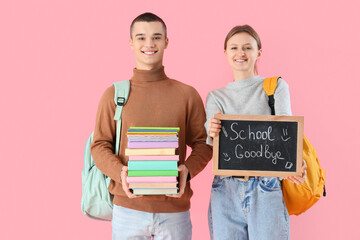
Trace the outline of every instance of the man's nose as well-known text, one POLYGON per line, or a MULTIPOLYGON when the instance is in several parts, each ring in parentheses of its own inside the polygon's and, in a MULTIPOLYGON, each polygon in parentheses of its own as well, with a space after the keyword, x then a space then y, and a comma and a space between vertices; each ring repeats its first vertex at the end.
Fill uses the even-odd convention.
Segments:
POLYGON ((154 47, 154 43, 153 39, 147 39, 146 44, 147 47, 154 47))

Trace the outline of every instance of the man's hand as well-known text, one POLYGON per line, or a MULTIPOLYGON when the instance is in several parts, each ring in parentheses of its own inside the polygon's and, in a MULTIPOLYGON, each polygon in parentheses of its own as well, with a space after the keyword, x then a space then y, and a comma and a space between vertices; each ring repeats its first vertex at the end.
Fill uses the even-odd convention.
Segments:
MULTIPOLYGON (((219 135, 219 133, 221 129, 221 121, 217 119, 213 118, 210 118, 209 121, 209 127, 208 125, 209 132, 209 136, 213 138, 219 135)), ((221 114, 221 113, 218 109, 217 114, 221 114)))
POLYGON ((181 198, 185 190, 187 179, 188 174, 188 170, 187 168, 184 164, 180 164, 182 165, 178 166, 179 175, 179 193, 177 194, 167 195, 165 196, 177 198, 181 198))
POLYGON ((129 198, 135 198, 142 197, 142 195, 134 195, 130 192, 129 185, 127 182, 128 171, 128 167, 127 166, 123 166, 122 169, 121 173, 121 177, 122 187, 124 191, 129 198))
POLYGON ((299 185, 300 184, 305 183, 306 179, 306 172, 307 166, 305 160, 303 160, 302 165, 302 170, 301 168, 302 175, 301 177, 295 176, 289 177, 285 177, 284 179, 289 181, 293 183, 295 183, 299 185))

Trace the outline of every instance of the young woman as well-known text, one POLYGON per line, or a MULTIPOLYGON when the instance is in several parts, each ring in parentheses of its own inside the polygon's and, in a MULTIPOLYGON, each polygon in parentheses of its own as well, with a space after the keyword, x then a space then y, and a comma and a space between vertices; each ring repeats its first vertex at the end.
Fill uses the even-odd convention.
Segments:
MULTIPOLYGON (((249 177, 215 176, 213 180, 209 210, 209 226, 211 239, 219 240, 224 239, 249 240, 278 240, 289 239, 289 216, 283 198, 280 179, 275 177, 249 177)), ((218 135, 221 129, 221 121, 213 118, 215 113, 232 114, 261 115, 270 115, 271 111, 268 102, 268 98, 263 88, 264 78, 257 75, 256 62, 261 57, 262 51, 260 38, 254 29, 247 25, 233 27, 225 38, 224 47, 224 52, 229 64, 233 71, 234 80, 225 87, 210 92, 207 98, 206 108, 207 118, 206 126, 208 131, 207 143, 212 145, 212 138, 218 135)), ((279 78, 275 94, 275 107, 277 115, 291 115, 290 97, 288 84, 283 80, 279 78)), ((306 166, 303 161, 302 177, 290 177, 285 179, 299 184, 305 181, 306 166)))

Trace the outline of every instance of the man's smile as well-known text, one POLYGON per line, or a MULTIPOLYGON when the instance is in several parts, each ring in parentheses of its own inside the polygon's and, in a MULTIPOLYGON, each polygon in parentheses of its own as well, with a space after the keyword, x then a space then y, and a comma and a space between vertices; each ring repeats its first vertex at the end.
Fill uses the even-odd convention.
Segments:
POLYGON ((147 55, 153 55, 157 53, 159 51, 140 51, 143 53, 147 55))

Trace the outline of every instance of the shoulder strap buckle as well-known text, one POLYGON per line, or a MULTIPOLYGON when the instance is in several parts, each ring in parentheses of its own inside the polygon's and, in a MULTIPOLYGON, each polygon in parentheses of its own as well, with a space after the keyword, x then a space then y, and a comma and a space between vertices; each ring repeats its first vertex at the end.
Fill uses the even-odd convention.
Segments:
POLYGON ((125 97, 117 97, 117 101, 116 102, 117 106, 124 106, 125 104, 125 97))
POLYGON ((121 117, 123 108, 127 101, 129 95, 130 87, 130 82, 131 81, 127 80, 126 81, 122 81, 114 82, 113 84, 115 88, 114 101, 115 105, 116 103, 116 108, 114 116, 114 120, 116 120, 116 137, 115 150, 115 154, 118 155, 119 151, 120 140, 121 130, 121 117))

